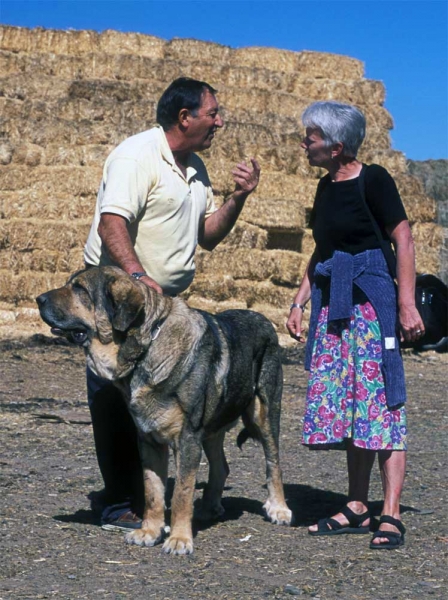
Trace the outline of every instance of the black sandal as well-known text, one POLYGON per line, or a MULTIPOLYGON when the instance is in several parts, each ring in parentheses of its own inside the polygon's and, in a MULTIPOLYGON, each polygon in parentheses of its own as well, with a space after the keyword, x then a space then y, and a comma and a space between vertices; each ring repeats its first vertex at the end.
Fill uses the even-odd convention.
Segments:
POLYGON ((370 545, 370 549, 394 549, 404 545, 404 535, 406 530, 401 521, 388 515, 382 515, 378 524, 387 523, 392 525, 398 529, 400 533, 377 530, 373 536, 370 545), (372 541, 378 538, 385 538, 389 541, 376 544, 372 541))
POLYGON ((343 525, 333 518, 324 518, 318 521, 318 527, 317 531, 308 531, 309 534, 313 536, 349 534, 367 534, 370 530, 370 525, 366 526, 362 526, 363 521, 370 517, 369 510, 359 515, 355 513, 347 506, 345 506, 339 511, 345 516, 348 521, 348 525, 343 525))

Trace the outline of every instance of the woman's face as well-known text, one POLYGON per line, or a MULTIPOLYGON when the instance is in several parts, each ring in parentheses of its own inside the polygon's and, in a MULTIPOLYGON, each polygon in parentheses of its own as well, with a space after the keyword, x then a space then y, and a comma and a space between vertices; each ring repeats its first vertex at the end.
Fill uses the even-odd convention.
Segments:
POLYGON ((304 150, 311 166, 315 166, 324 167, 330 163, 332 158, 332 150, 331 146, 326 146, 319 129, 307 127, 306 130, 306 135, 302 141, 301 146, 304 150))

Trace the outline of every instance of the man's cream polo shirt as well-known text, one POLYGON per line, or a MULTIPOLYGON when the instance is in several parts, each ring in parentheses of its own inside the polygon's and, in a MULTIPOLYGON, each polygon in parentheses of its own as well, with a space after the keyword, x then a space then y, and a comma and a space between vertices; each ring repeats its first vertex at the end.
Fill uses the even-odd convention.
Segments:
POLYGON ((101 213, 111 213, 123 216, 129 223, 128 229, 138 257, 145 271, 161 286, 165 293, 172 295, 180 293, 188 287, 193 279, 195 271, 194 255, 198 241, 198 230, 202 221, 215 211, 212 189, 205 166, 197 155, 191 154, 185 178, 176 164, 163 129, 158 126, 127 139, 111 152, 105 163, 101 185, 98 194, 95 214, 84 252, 85 263, 96 265, 111 264, 97 231, 101 213))

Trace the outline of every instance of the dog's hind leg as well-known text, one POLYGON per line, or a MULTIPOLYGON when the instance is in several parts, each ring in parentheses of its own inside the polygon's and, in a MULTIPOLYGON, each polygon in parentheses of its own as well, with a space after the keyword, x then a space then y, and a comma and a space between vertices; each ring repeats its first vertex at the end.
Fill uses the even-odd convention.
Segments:
POLYGON ((251 437, 258 439, 262 444, 266 461, 266 474, 268 497, 263 507, 266 514, 270 521, 277 524, 291 525, 292 519, 292 512, 287 506, 284 495, 281 470, 279 463, 279 429, 283 378, 281 365, 275 348, 271 356, 268 351, 265 356, 258 381, 255 398, 243 415, 243 421, 247 428, 251 437))
POLYGON ((199 466, 202 450, 200 442, 195 437, 193 433, 183 430, 179 443, 174 446, 174 455, 176 466, 176 478, 171 505, 171 535, 164 543, 162 551, 178 555, 193 553, 192 517, 193 513, 193 500, 197 471, 199 466))
POLYGON ((146 438, 141 438, 139 444, 144 476, 144 484, 145 504, 142 527, 126 534, 125 539, 127 543, 142 546, 153 546, 162 540, 164 534, 165 522, 164 518, 165 504, 164 499, 168 468, 168 446, 158 443, 150 435, 146 438))
POLYGON ((196 516, 202 520, 213 520, 218 518, 224 513, 224 509, 221 503, 221 499, 224 488, 225 482, 229 473, 229 469, 225 455, 223 445, 226 430, 222 430, 213 436, 203 441, 203 447, 209 463, 209 477, 203 495, 201 510, 196 516))

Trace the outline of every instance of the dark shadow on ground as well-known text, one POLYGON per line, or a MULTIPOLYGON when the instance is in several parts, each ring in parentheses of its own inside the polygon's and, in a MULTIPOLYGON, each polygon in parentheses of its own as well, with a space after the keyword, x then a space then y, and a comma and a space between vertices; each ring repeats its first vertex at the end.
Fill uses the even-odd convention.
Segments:
MULTIPOLYGON (((299 527, 312 525, 322 518, 334 515, 347 503, 347 497, 342 494, 298 484, 284 484, 286 501, 293 514, 293 527, 299 527)), ((222 502, 225 513, 217 520, 211 520, 207 521, 195 518, 193 522, 193 531, 194 537, 200 531, 204 531, 212 527, 218 522, 238 521, 244 513, 257 515, 266 520, 263 509, 263 502, 245 497, 224 496, 222 502)), ((55 515, 53 519, 65 523, 76 523, 100 526, 100 520, 97 514, 90 510, 80 509, 73 514, 63 515, 55 515)), ((174 481, 171 477, 168 481, 166 494, 167 502, 167 509, 166 520, 169 525, 170 519, 169 499, 171 498, 174 485, 174 481)), ((382 501, 369 502, 369 509, 372 517, 379 517, 382 509, 382 501)), ((419 509, 411 506, 401 505, 401 513, 412 512, 419 513, 419 509)), ((195 510, 200 514, 201 499, 196 499, 195 504, 195 510)), ((205 482, 198 482, 196 489, 203 489, 205 482)), ((371 527, 374 531, 377 526, 377 519, 374 519, 371 527)), ((232 489, 226 486, 226 490, 232 489)))

